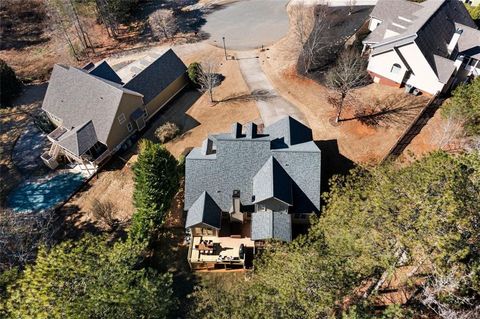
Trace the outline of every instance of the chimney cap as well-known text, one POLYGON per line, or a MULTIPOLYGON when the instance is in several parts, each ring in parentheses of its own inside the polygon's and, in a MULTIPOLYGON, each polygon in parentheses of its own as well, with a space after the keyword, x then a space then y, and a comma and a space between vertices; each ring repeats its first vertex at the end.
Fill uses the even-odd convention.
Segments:
POLYGON ((255 123, 251 122, 249 122, 246 126, 246 134, 247 138, 253 138, 257 137, 257 125, 255 123))
POLYGON ((237 138, 243 137, 242 136, 242 125, 239 123, 237 122, 232 124, 232 132, 231 130, 232 137, 237 138))

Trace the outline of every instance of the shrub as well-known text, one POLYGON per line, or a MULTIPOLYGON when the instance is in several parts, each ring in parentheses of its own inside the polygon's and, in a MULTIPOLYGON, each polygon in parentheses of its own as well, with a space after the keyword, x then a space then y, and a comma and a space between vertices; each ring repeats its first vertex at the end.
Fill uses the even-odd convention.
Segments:
POLYGON ((11 102, 14 98, 20 94, 22 87, 22 83, 17 77, 14 71, 4 60, 0 59, 0 106, 5 107, 11 104, 11 102))
POLYGON ((201 67, 200 63, 196 62, 192 62, 188 67, 188 72, 187 70, 188 76, 189 78, 192 83, 196 85, 199 85, 198 77, 201 72, 201 67))
POLYGON ((166 123, 162 125, 155 130, 155 135, 159 142, 163 144, 166 143, 176 137, 180 132, 180 130, 178 126, 174 123, 170 122, 166 122, 166 123))
POLYGON ((479 5, 475 6, 472 6, 468 4, 465 4, 466 7, 473 20, 477 21, 477 25, 478 24, 478 20, 480 20, 480 7, 479 5))
POLYGON ((94 218, 98 221, 103 224, 111 230, 115 229, 119 225, 119 220, 115 217, 116 209, 115 204, 110 201, 101 201, 95 198, 91 202, 91 206, 90 211, 94 218))

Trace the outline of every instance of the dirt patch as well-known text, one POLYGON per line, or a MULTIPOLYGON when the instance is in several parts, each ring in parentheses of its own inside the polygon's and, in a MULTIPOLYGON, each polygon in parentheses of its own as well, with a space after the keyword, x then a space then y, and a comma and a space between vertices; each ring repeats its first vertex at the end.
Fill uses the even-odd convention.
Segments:
POLYGON ((82 188, 77 194, 61 208, 61 212, 68 212, 67 220, 74 221, 73 226, 80 228, 83 224, 97 223, 91 213, 91 206, 94 198, 101 202, 111 202, 114 206, 116 213, 115 217, 126 225, 130 219, 134 210, 132 198, 134 189, 133 172, 130 166, 125 164, 119 159, 115 159, 110 163, 86 184, 82 188))

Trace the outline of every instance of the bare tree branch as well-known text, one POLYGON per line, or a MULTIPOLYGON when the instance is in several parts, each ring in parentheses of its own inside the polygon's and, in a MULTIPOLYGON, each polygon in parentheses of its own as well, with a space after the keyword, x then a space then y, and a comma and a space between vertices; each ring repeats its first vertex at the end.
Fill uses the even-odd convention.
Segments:
POLYGON ((344 105, 345 100, 352 89, 363 85, 368 82, 369 76, 366 70, 366 66, 367 62, 358 52, 353 49, 347 49, 341 53, 335 66, 328 71, 326 75, 326 83, 328 87, 336 92, 339 96, 339 101, 334 105, 337 109, 337 113, 335 121, 338 123, 341 119, 341 115, 344 105))
POLYGON ((218 61, 212 60, 206 60, 200 63, 200 69, 198 74, 197 81, 200 86, 201 90, 209 93, 210 100, 212 103, 215 102, 213 95, 214 88, 220 84, 222 75, 218 73, 219 65, 218 61))
POLYGON ((161 9, 154 12, 149 16, 148 21, 152 30, 153 34, 159 39, 163 38, 168 39, 172 38, 175 33, 178 29, 177 22, 172 10, 161 9))

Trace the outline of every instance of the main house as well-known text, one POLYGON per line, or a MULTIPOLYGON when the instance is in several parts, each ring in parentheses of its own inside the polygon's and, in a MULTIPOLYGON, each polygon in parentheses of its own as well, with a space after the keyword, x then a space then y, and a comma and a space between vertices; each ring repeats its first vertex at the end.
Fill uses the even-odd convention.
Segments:
POLYGON ((56 64, 53 69, 42 108, 57 128, 47 136, 52 143, 51 149, 41 155, 42 161, 53 170, 57 167, 61 159, 78 164, 93 172, 124 144, 134 133, 143 129, 147 121, 187 85, 186 67, 172 50, 168 49, 159 55, 149 55, 115 72, 106 61, 96 64, 90 63, 81 69, 56 64))
POLYGON ((375 82, 399 87, 405 85, 433 95, 447 91, 458 83, 480 75, 480 32, 461 1, 441 0, 430 0, 420 3, 404 0, 379 0, 372 12, 369 24, 371 32, 363 42, 365 49, 370 51, 368 70, 375 82))
POLYGON ((186 158, 185 195, 186 227, 192 233, 188 259, 193 269, 223 267, 247 267, 254 253, 260 249, 266 240, 291 241, 294 236, 293 229, 295 225, 308 223, 309 215, 320 211, 321 152, 312 139, 312 130, 292 117, 286 117, 261 130, 253 122, 243 126, 238 123, 233 124, 231 132, 209 136, 200 147, 193 149, 186 158))

